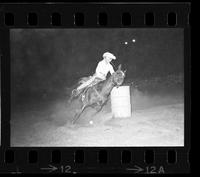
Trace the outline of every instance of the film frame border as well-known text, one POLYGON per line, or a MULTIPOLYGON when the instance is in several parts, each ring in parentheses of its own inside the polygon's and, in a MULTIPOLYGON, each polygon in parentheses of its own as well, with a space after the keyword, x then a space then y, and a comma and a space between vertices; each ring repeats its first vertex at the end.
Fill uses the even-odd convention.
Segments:
POLYGON ((2 40, 1 47, 1 54, 2 64, 1 62, 2 98, 1 104, 2 108, 1 133, 0 166, 0 173, 23 173, 42 172, 46 173, 50 172, 69 173, 102 173, 102 167, 105 173, 144 173, 140 170, 133 170, 136 166, 146 170, 146 173, 157 173, 163 165, 165 173, 189 173, 190 162, 189 161, 189 154, 191 146, 191 121, 190 117, 191 105, 191 99, 190 95, 191 91, 190 85, 191 71, 190 27, 189 21, 190 3, 154 4, 127 3, 122 4, 118 3, 94 4, 45 4, 25 4, 0 4, 1 8, 0 15, 0 36, 2 40), (90 28, 175 28, 184 28, 184 94, 185 105, 184 128, 184 147, 97 147, 10 147, 10 80, 6 79, 10 77, 10 49, 9 30, 15 28, 90 28), (177 163, 172 165, 167 164, 166 155, 169 150, 175 150, 177 154, 177 163), (36 150, 38 153, 38 163, 28 164, 27 155, 30 150, 36 150), (173 26, 168 26, 166 15, 170 12, 176 12, 177 25, 173 26), (27 14, 31 12, 37 14, 38 25, 29 25, 27 22, 27 14), (99 164, 97 156, 100 150, 106 150, 108 157, 107 163, 99 164), (147 164, 144 159, 146 150, 153 150, 155 162, 151 164, 147 164), (14 13, 14 25, 8 26, 4 24, 4 17, 5 13, 14 13), (121 153, 125 150, 131 153, 131 162, 127 164, 121 164, 121 153), (61 151, 61 155, 60 163, 51 163, 51 152, 55 150, 61 151), (121 13, 129 13, 131 16, 131 25, 123 25, 121 22, 121 13), (74 162, 76 150, 83 150, 84 154, 84 163, 79 163, 74 162), (97 22, 99 12, 108 14, 107 24, 101 25, 97 22), (7 150, 14 151, 14 163, 5 163, 5 155, 7 150), (155 25, 145 25, 145 13, 153 13, 155 25), (53 25, 51 22, 51 14, 56 13, 61 14, 60 25, 53 25), (76 25, 75 20, 75 13, 84 14, 84 25, 76 25))

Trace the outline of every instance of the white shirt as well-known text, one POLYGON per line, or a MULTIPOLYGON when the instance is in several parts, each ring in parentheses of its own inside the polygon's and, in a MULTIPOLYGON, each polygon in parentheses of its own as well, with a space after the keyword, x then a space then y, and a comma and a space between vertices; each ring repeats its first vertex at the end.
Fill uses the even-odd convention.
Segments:
POLYGON ((113 67, 110 63, 106 63, 104 59, 102 60, 98 63, 96 70, 96 73, 95 73, 97 77, 99 77, 103 79, 104 80, 105 80, 108 73, 109 71, 111 75, 115 72, 114 71, 113 67))

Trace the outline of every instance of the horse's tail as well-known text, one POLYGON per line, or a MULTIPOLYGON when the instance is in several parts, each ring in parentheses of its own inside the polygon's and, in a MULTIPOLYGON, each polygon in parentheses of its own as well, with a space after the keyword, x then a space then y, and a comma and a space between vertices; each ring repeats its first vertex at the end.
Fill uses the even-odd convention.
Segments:
POLYGON ((86 77, 81 77, 78 82, 78 84, 81 84, 87 81, 92 77, 90 76, 86 77))
POLYGON ((78 84, 80 84, 84 83, 84 77, 83 77, 78 80, 78 84))

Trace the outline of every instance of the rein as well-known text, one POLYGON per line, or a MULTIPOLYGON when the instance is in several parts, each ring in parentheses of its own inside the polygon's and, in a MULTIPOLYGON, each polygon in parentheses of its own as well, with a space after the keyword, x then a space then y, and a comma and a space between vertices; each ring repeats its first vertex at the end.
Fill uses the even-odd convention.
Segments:
POLYGON ((110 62, 111 64, 115 69, 116 71, 117 69, 117 68, 112 61, 110 62))

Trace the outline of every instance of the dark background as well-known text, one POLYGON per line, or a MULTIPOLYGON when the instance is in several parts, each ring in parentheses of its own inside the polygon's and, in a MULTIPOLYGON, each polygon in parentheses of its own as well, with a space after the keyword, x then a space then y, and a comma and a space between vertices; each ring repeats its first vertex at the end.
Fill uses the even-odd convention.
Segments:
POLYGON ((77 81, 80 77, 92 75, 94 72, 97 64, 102 58, 102 54, 107 51, 112 53, 118 58, 114 63, 115 65, 122 64, 122 68, 127 70, 127 74, 125 82, 128 81, 142 80, 158 77, 163 78, 169 75, 178 75, 183 74, 183 29, 15 29, 10 31, 11 59, 11 103, 15 105, 27 104, 31 101, 39 101, 44 98, 48 98, 62 96, 66 94, 66 88, 71 88, 77 81), (137 41, 135 43, 131 42, 133 38, 137 41), (128 45, 123 44, 128 41, 128 45))

